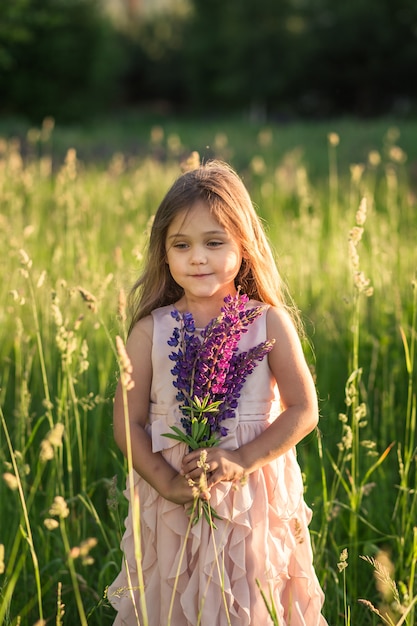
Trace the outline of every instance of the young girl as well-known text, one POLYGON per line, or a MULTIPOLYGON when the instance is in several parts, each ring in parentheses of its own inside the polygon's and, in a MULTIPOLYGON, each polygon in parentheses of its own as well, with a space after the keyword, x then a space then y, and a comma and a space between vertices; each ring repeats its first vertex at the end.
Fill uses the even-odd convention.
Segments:
MULTIPOLYGON (((160 204, 152 226, 145 270, 131 292, 132 320, 126 348, 131 362, 134 386, 127 393, 130 436, 136 492, 140 503, 141 565, 149 626, 254 626, 273 624, 259 589, 274 603, 280 626, 325 626, 321 612, 324 597, 313 568, 308 525, 312 514, 303 499, 303 484, 294 446, 318 425, 317 396, 296 329, 298 315, 284 300, 284 289, 264 232, 247 191, 237 174, 223 162, 212 161, 180 176, 160 204), (185 444, 164 436, 174 425, 181 429, 181 413, 173 381, 170 340, 177 323, 171 312, 190 313, 200 331, 220 313, 226 296, 234 296, 239 289, 249 297, 248 308, 264 305, 264 310, 240 337, 239 352, 271 339, 274 347, 245 380, 233 421, 217 447, 208 447, 205 468, 201 466, 201 450, 190 451, 185 444), (201 492, 219 516, 214 530, 203 516, 190 530, 187 512, 194 497, 192 481, 198 484, 201 473, 207 471, 207 489, 201 492)), ((141 579, 137 571, 133 529, 140 521, 133 518, 131 501, 122 546, 125 557, 121 573, 109 588, 108 597, 118 612, 115 624, 132 626, 144 623, 139 590, 141 579)), ((114 404, 114 434, 117 445, 127 455, 123 393, 119 383, 114 404)))

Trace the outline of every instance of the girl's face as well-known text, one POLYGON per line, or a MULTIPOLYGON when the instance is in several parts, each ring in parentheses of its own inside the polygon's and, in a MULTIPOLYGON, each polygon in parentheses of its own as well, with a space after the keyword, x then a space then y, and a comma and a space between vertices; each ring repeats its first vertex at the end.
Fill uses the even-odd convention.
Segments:
POLYGON ((166 261, 175 282, 183 288, 185 297, 190 300, 216 297, 223 299, 227 295, 236 293, 234 280, 238 273, 242 260, 241 246, 235 238, 221 226, 211 214, 207 205, 204 201, 197 201, 191 208, 180 212, 173 220, 168 228, 165 245, 166 253, 166 261))

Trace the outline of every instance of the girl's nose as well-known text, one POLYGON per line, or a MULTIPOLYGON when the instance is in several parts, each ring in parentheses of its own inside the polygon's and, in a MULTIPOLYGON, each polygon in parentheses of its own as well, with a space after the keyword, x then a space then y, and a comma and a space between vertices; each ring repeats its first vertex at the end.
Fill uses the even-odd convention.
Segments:
POLYGON ((197 247, 193 249, 191 257, 191 263, 195 265, 199 265, 204 264, 207 262, 207 256, 204 249, 200 247, 197 247))

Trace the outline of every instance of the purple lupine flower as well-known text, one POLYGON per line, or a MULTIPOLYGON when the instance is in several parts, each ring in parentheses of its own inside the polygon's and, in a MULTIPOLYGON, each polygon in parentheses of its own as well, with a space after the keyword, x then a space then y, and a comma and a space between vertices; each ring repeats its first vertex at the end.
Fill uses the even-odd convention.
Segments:
POLYGON ((181 421, 186 437, 182 437, 180 433, 166 435, 187 443, 194 449, 217 444, 220 437, 227 435, 227 429, 222 422, 227 419, 234 418, 241 390, 247 377, 272 348, 274 342, 265 341, 243 353, 238 353, 238 344, 242 334, 248 331, 248 327, 264 310, 263 305, 247 309, 248 296, 238 293, 234 296, 227 296, 219 316, 211 321, 199 334, 195 334, 195 324, 191 313, 180 314, 176 309, 170 314, 181 325, 174 329, 168 345, 179 349, 168 356, 175 364, 171 371, 174 377, 173 384, 178 391, 176 398, 181 404, 183 415, 181 421))

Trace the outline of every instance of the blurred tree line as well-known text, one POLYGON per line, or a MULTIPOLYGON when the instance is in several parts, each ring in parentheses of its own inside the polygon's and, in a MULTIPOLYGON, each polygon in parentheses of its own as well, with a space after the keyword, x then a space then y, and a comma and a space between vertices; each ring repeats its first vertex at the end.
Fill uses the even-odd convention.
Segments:
POLYGON ((249 111, 259 116, 325 116, 341 114, 376 115, 387 113, 405 114, 415 111, 417 99, 417 0, 260 0, 178 0, 165 3, 163 10, 145 12, 141 0, 124 0, 126 9, 117 15, 104 10, 105 0, 0 0, 0 113, 24 115, 35 122, 50 114, 61 120, 80 119, 119 108, 157 102, 172 111, 249 111))

